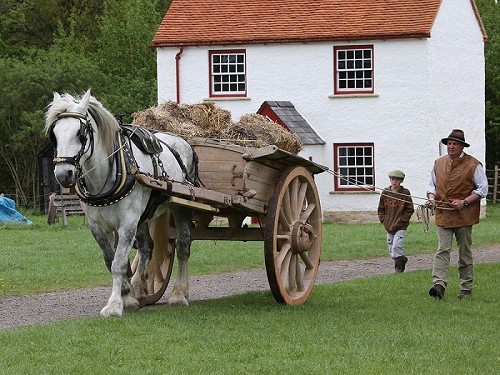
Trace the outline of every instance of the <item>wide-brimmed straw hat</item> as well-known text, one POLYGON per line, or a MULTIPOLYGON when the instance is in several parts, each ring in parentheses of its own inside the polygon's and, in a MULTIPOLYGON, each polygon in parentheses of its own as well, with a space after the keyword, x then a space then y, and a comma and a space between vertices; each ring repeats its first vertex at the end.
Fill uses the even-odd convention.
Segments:
POLYGON ((464 133, 461 129, 453 129, 449 136, 446 138, 441 139, 441 142, 446 145, 448 141, 448 140, 452 140, 457 141, 461 143, 466 147, 467 147, 471 146, 467 143, 466 144, 464 133))

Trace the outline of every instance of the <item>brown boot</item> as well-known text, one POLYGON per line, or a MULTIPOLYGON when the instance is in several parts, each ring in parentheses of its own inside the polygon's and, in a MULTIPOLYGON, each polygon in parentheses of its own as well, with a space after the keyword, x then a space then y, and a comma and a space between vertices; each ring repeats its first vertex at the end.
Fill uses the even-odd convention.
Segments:
POLYGON ((400 273, 404 272, 406 263, 407 263, 408 259, 408 258, 403 255, 396 258, 395 259, 395 273, 400 273))

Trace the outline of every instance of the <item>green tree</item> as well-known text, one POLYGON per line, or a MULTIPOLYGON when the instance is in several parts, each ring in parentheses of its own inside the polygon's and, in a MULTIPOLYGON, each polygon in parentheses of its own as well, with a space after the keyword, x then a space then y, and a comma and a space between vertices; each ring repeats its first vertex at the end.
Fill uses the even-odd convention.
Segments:
POLYGON ((161 15, 157 12, 158 0, 106 0, 103 15, 99 20, 101 34, 97 41, 97 47, 96 58, 107 79, 106 83, 110 89, 102 93, 100 100, 116 112, 124 112, 128 115, 127 120, 131 119, 131 114, 139 109, 153 105, 156 101, 156 53, 149 46, 156 30, 161 20, 161 15))
POLYGON ((36 154, 49 141, 42 130, 44 121, 43 114, 45 108, 52 99, 52 91, 79 94, 90 88, 95 96, 111 111, 115 113, 123 111, 129 114, 154 104, 156 100, 156 54, 149 47, 152 37, 172 0, 3 0, 0 5, 0 107, 0 192, 16 193, 19 205, 37 205, 38 188, 36 154))
POLYGON ((500 67, 499 63, 500 59, 500 3, 494 0, 477 0, 476 2, 481 14, 482 19, 488 35, 489 42, 485 47, 485 77, 486 81, 485 96, 486 118, 485 130, 486 134, 486 162, 489 167, 500 164, 500 151, 499 147, 500 141, 500 67))

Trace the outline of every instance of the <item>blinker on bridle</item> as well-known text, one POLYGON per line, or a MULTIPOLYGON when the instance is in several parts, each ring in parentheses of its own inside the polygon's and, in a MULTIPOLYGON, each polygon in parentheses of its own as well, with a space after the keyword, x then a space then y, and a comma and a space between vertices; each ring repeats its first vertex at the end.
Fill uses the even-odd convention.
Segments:
POLYGON ((53 133, 53 129, 55 125, 60 119, 65 118, 77 118, 80 122, 80 128, 78 134, 79 140, 82 145, 80 151, 76 155, 71 157, 60 156, 56 156, 57 150, 56 148, 55 153, 53 160, 53 164, 68 163, 72 165, 77 166, 82 155, 84 154, 87 141, 87 134, 89 134, 91 139, 90 142, 90 146, 93 150, 93 139, 92 129, 89 116, 87 114, 83 114, 76 112, 63 112, 58 115, 56 121, 52 124, 50 134, 51 139, 55 146, 57 143, 55 137, 53 133))

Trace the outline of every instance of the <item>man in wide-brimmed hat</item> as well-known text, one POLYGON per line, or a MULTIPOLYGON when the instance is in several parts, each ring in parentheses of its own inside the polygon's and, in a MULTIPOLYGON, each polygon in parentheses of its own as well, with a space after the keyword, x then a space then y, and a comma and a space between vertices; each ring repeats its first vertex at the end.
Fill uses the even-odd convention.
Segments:
POLYGON ((428 204, 436 209, 435 219, 437 226, 438 248, 434 258, 432 275, 433 285, 429 291, 429 295, 438 299, 443 299, 448 282, 450 255, 453 237, 455 236, 457 242, 459 259, 458 268, 460 283, 460 293, 458 298, 462 299, 470 297, 472 293, 473 273, 473 262, 471 249, 472 237, 472 225, 479 223, 480 205, 480 200, 488 194, 488 182, 482 164, 472 156, 464 153, 463 149, 470 146, 465 140, 464 132, 459 129, 453 129, 449 136, 440 141, 447 146, 447 155, 435 160, 427 193, 429 199, 428 204))

